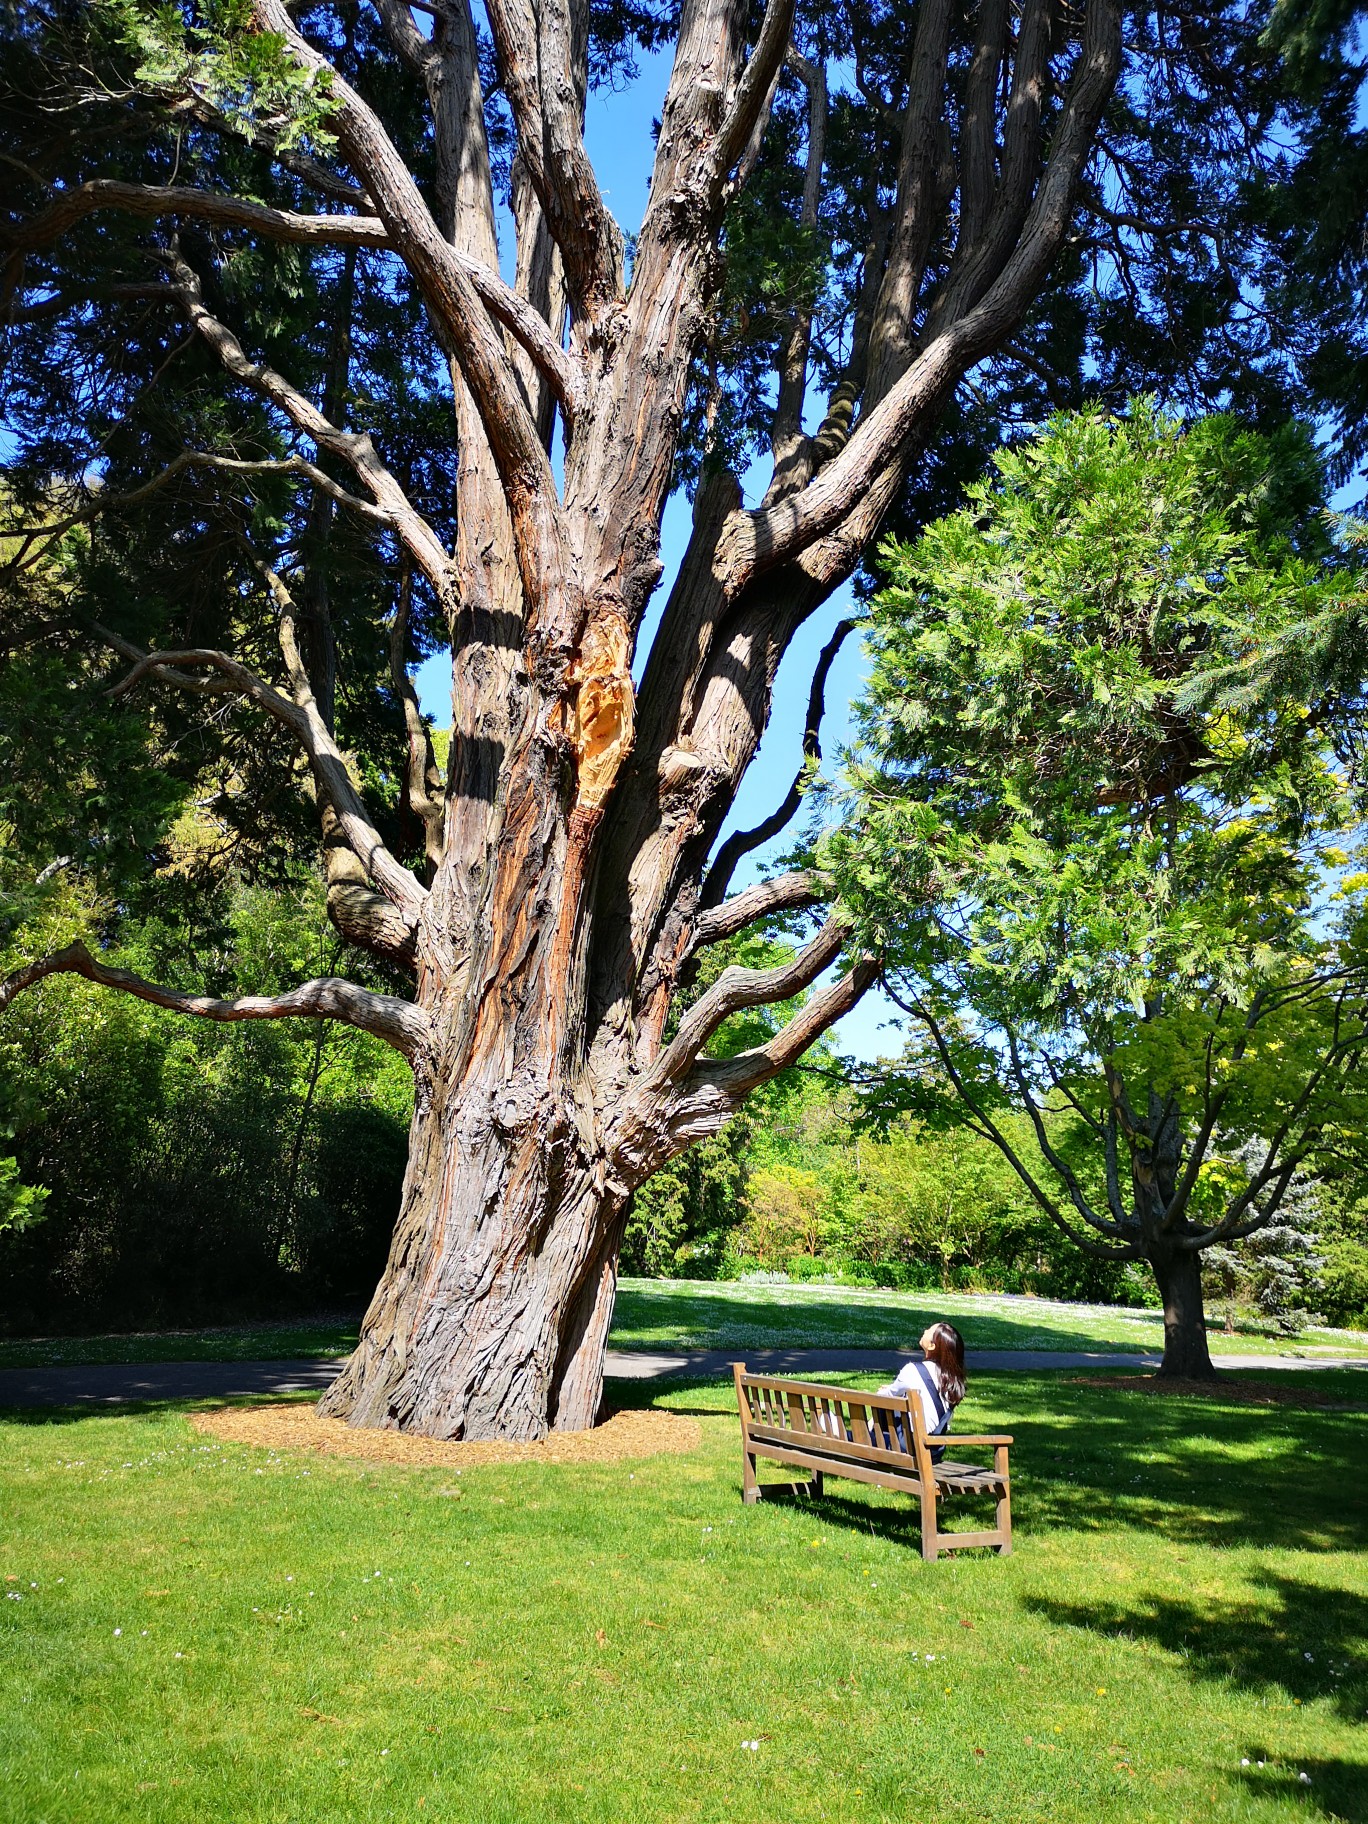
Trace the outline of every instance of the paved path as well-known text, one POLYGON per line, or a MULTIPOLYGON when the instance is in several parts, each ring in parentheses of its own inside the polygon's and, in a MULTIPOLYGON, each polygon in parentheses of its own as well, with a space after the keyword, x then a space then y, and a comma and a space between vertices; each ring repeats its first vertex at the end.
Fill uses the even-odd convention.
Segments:
MULTIPOLYGON (((271 1395, 326 1387, 337 1371, 337 1358, 246 1362, 170 1362, 150 1364, 109 1364, 0 1370, 0 1407, 59 1407, 271 1395)), ((814 1378, 841 1372, 895 1373, 899 1358, 894 1352, 864 1349, 718 1350, 682 1349, 647 1352, 608 1351, 606 1373, 611 1379, 650 1380, 679 1376, 709 1378, 725 1375, 739 1352, 753 1371, 814 1378)), ((1108 1369, 1153 1369, 1159 1365, 1158 1353, 1011 1351, 970 1351, 969 1370, 1108 1369)), ((1299 1359, 1217 1354, 1212 1358, 1219 1368, 1294 1371, 1340 1368, 1368 1369, 1368 1359, 1299 1359)))

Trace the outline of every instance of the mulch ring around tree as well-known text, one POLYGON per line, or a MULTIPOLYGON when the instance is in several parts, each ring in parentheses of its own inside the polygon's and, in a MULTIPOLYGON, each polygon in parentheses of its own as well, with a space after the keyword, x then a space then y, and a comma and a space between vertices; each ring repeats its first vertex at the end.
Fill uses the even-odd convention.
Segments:
POLYGON ((529 1443, 443 1441, 386 1430, 351 1427, 341 1420, 319 1417, 314 1403, 291 1401, 251 1407, 235 1406, 190 1415, 195 1430, 218 1438, 274 1451, 299 1451, 418 1468, 468 1468, 501 1463, 532 1462, 575 1465, 600 1464, 689 1453, 698 1446, 702 1433, 696 1419, 660 1409, 618 1411, 592 1430, 553 1433, 541 1441, 529 1443))
POLYGON ((1113 1390, 1134 1391, 1164 1397, 1212 1399, 1231 1404, 1312 1408, 1340 1411, 1358 1411, 1366 1409, 1362 1403, 1337 1400, 1315 1388, 1263 1381, 1234 1380, 1224 1376, 1213 1381, 1152 1376, 1089 1376, 1068 1378, 1070 1384, 1113 1390))

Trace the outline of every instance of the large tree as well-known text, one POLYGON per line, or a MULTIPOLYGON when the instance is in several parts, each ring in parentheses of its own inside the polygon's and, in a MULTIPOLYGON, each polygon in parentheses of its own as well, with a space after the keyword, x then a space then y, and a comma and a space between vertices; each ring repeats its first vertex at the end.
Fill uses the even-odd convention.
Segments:
POLYGON ((417 1086, 409 1167, 389 1265, 326 1411, 436 1435, 532 1437, 595 1418, 622 1226, 633 1187, 732 1113, 853 1005, 877 974, 835 910, 786 965, 727 969, 670 1025, 677 987, 704 948, 773 913, 820 907, 828 889, 803 870, 727 895, 742 842, 709 859, 768 719, 777 667, 798 630, 853 573, 892 503, 915 516, 948 471, 943 425, 977 417, 980 449, 1007 418, 1094 375, 1259 389, 1270 344, 1217 208, 1236 193, 1270 126, 1251 13, 1242 6, 1124 11, 1119 0, 796 8, 793 0, 596 8, 580 0, 388 0, 289 8, 283 0, 102 0, 86 8, 54 0, 11 21, 9 331, 24 463, 7 554, 12 575, 61 559, 82 571, 81 589, 26 599, 29 633, 93 683, 114 649, 128 712, 156 692, 169 766, 193 733, 220 743, 224 804, 266 776, 311 798, 321 823, 330 914, 345 939, 394 964, 394 994, 327 978, 279 995, 222 1002, 119 974, 78 946, 32 961, 0 988, 0 1001, 61 970, 212 1019, 334 1017, 380 1035, 409 1059, 417 1086), (628 242, 584 150, 586 91, 629 61, 633 42, 674 44, 645 213, 628 242), (696 481, 692 536, 643 666, 632 660, 659 577, 661 512, 680 477, 696 481), (444 776, 408 679, 414 651, 450 643, 454 726, 444 776), (731 1013, 809 994, 763 1044, 718 1060, 707 1042, 731 1013), (395 654, 387 720, 358 710, 384 637, 395 654), (99 434, 63 440, 54 426, 85 411, 99 434), (769 475, 748 503, 738 477, 758 455, 769 475), (386 726, 407 755, 373 764, 386 726), (148 581, 118 539, 135 525, 148 581))

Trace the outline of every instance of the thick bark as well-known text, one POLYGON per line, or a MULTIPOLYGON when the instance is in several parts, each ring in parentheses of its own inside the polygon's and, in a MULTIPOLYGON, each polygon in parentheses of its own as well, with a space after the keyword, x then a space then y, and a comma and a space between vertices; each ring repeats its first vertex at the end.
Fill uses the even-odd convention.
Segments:
POLYGON ((359 1346, 323 1401, 323 1411, 356 1424, 402 1429, 445 1438, 498 1436, 534 1440, 552 1427, 581 1428, 594 1422, 601 1394, 602 1357, 612 1300, 618 1221, 630 1188, 615 1175, 588 1085, 558 1068, 555 1042, 531 1048, 510 1070, 503 1023, 478 1021, 473 1035, 462 1010, 448 1006, 449 1025, 428 1080, 421 1071, 401 1211, 384 1276, 364 1321, 359 1346))
POLYGON ((1163 1359, 1158 1373, 1165 1378, 1214 1379, 1217 1375, 1209 1355, 1199 1253, 1158 1237, 1146 1249, 1163 1300, 1165 1343, 1163 1359))

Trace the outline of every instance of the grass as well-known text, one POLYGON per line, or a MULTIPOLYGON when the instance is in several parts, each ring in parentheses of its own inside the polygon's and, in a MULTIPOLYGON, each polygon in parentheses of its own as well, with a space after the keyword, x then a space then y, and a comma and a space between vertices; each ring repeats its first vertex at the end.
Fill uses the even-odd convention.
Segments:
MULTIPOLYGON (((1162 1321, 1156 1312, 985 1294, 874 1291, 843 1287, 622 1279, 610 1343, 620 1349, 651 1349, 669 1345, 725 1348, 820 1347, 907 1349, 931 1319, 948 1316, 962 1327, 972 1349, 1119 1351, 1162 1350, 1162 1321)), ((0 1340, 0 1368, 99 1363, 330 1357, 350 1351, 357 1339, 357 1316, 343 1313, 325 1320, 213 1329, 97 1336, 0 1340)), ((1291 1343, 1255 1335, 1211 1336, 1216 1352, 1307 1357, 1320 1355, 1368 1358, 1368 1333, 1314 1328, 1291 1343)))
POLYGON ((358 1318, 353 1313, 301 1321, 165 1331, 0 1339, 0 1369, 111 1363, 146 1363, 193 1360, 236 1362, 282 1359, 329 1358, 351 1351, 358 1338, 358 1318))
MULTIPOLYGON (((618 1348, 649 1348, 669 1344, 709 1347, 829 1347, 910 1349, 927 1323, 944 1316, 959 1324, 971 1348, 1119 1352, 1163 1349, 1162 1316, 1156 1311, 1078 1304, 996 1294, 916 1291, 907 1293, 812 1285, 764 1285, 623 1278, 619 1288, 611 1341, 618 1348)), ((1291 1343, 1255 1335, 1212 1335, 1213 1350, 1237 1353, 1368 1356, 1368 1334, 1317 1328, 1291 1343)))
MULTIPOLYGON (((1019 1372, 975 1377, 960 1426, 1015 1431, 1017 1554, 920 1562, 913 1503, 846 1482, 819 1504, 740 1506, 736 1423, 729 1389, 716 1383, 640 1394, 699 1415, 704 1439, 695 1455, 616 1465, 411 1471, 275 1455, 201 1438, 176 1407, 93 1417, 46 1413, 0 1423, 0 1574, 7 1597, 0 1612, 0 1817, 24 1824, 172 1824, 211 1816, 252 1824, 448 1819, 495 1824, 641 1819, 736 1824, 933 1820, 1367 1820, 1368 1494, 1362 1412, 1198 1404, 1019 1372)), ((1350 1404, 1363 1400, 1360 1376, 1324 1374, 1315 1385, 1350 1404)))

